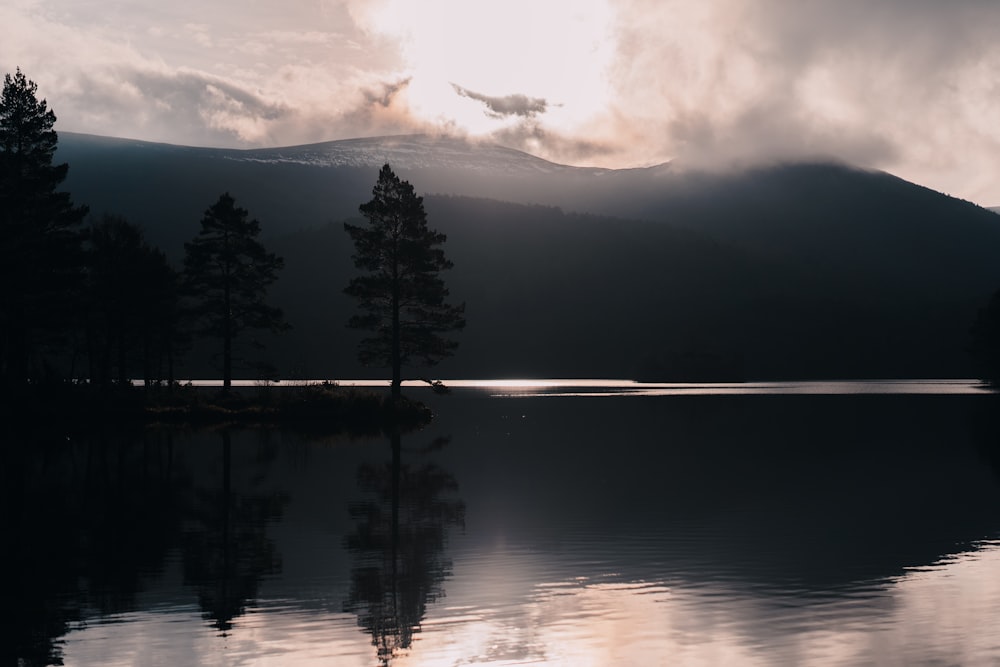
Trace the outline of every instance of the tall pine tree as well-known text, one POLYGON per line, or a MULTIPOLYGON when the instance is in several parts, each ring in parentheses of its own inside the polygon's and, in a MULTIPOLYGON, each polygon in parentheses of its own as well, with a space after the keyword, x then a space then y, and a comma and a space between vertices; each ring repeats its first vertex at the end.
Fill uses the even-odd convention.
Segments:
POLYGON ((392 372, 391 393, 393 400, 399 398, 403 367, 415 363, 432 365, 454 353, 458 343, 441 335, 463 328, 465 304, 450 305, 445 302, 449 292, 439 274, 453 266, 440 247, 446 240, 445 235, 428 228, 422 198, 415 195, 413 187, 409 182, 400 180, 387 163, 381 168, 371 201, 360 206, 360 211, 368 222, 367 226, 344 225, 355 246, 354 260, 356 267, 367 272, 352 279, 344 292, 357 299, 361 312, 350 318, 348 326, 369 331, 371 335, 360 342, 359 359, 363 364, 390 367, 392 372))
POLYGON ((52 164, 58 139, 54 126, 56 118, 45 101, 36 99, 37 86, 18 69, 14 75, 6 74, 0 104, 0 378, 6 387, 20 386, 39 371, 30 364, 44 344, 59 342, 73 318, 71 313, 82 267, 82 245, 78 226, 88 211, 85 207, 74 207, 68 193, 56 191, 68 172, 68 164, 52 164))
POLYGON ((257 239, 261 224, 255 219, 249 219, 247 210, 236 206, 233 197, 226 193, 204 213, 199 235, 185 246, 185 293, 196 300, 192 310, 201 332, 221 339, 224 389, 231 387, 234 343, 239 335, 248 329, 282 330, 287 328, 282 311, 264 302, 268 286, 275 281, 284 264, 283 259, 267 251, 257 239))

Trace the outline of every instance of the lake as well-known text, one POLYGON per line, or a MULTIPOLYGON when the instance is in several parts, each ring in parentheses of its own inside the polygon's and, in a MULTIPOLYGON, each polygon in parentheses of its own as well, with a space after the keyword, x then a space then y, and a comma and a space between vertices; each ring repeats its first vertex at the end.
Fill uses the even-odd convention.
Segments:
POLYGON ((482 383, 458 387, 447 397, 416 388, 407 391, 432 405, 437 417, 429 428, 400 436, 356 439, 279 430, 117 430, 68 439, 56 425, 36 434, 5 433, 4 476, 9 528, 4 656, 6 664, 127 665, 992 665, 1000 662, 1000 399, 968 381, 856 383, 762 383, 758 385, 643 385, 609 382, 482 383))

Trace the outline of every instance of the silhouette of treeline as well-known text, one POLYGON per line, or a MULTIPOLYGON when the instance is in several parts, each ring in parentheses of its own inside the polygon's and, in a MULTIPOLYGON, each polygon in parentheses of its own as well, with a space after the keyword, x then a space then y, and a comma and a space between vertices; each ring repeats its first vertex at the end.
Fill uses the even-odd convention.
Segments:
MULTIPOLYGON (((267 302, 267 291, 284 267, 284 260, 258 241, 262 225, 226 191, 203 213, 198 233, 184 245, 183 272, 174 270, 163 252, 146 241, 141 228, 118 214, 106 214, 98 222, 82 226, 88 207, 74 207, 68 193, 60 190, 69 164, 54 164, 57 141, 54 113, 37 96, 37 86, 19 70, 5 76, 0 109, 0 257, 8 289, 0 294, 0 384, 6 397, 23 401, 26 388, 86 379, 88 387, 128 386, 133 377, 142 377, 145 386, 175 383, 175 361, 196 343, 210 339, 218 344, 224 395, 229 393, 241 342, 260 349, 262 344, 247 332, 283 332, 289 328, 281 308, 267 302)), ((356 314, 346 324, 369 334, 357 347, 362 362, 392 368, 392 404, 408 419, 415 406, 399 403, 403 366, 431 365, 453 353, 458 343, 440 335, 464 327, 463 306, 446 302, 449 292, 438 273, 453 266, 440 247, 447 237, 428 227, 422 198, 385 163, 373 191, 373 199, 359 207, 368 224, 343 226, 356 248, 351 260, 362 273, 346 283, 345 291, 358 300, 356 314)), ((274 369, 259 361, 253 376, 273 378, 274 369)), ((127 184, 117 180, 113 185, 119 193, 127 184)))
POLYGON ((174 356, 186 346, 188 333, 203 333, 221 339, 225 388, 231 386, 233 343, 245 329, 282 329, 281 310, 263 303, 267 286, 274 281, 283 263, 256 240, 260 227, 227 193, 203 214, 201 231, 185 248, 184 274, 174 271, 163 252, 144 241, 142 230, 124 218, 107 214, 97 222, 83 225, 88 208, 74 206, 69 194, 60 190, 69 166, 53 162, 58 138, 53 128, 56 118, 44 100, 37 100, 37 86, 19 70, 5 76, 0 104, 0 271, 4 286, 0 294, 0 383, 6 396, 19 396, 28 386, 86 377, 92 386, 103 387, 138 376, 148 385, 174 379, 174 356), (78 368, 79 357, 85 358, 85 368, 78 368))

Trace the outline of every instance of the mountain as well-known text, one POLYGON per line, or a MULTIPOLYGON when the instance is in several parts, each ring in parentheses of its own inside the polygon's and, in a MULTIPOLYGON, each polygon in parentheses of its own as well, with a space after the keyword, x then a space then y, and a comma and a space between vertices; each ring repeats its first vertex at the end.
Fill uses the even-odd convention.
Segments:
POLYGON ((433 371, 434 376, 607 376, 670 379, 764 379, 816 377, 960 377, 973 373, 965 352, 968 329, 991 293, 1000 286, 1000 220, 990 211, 879 172, 830 163, 783 164, 717 173, 687 171, 674 164, 627 170, 586 169, 555 164, 518 151, 450 138, 414 136, 350 140, 287 148, 243 151, 184 147, 61 133, 58 158, 71 164, 66 188, 95 214, 113 211, 145 226, 148 238, 179 261, 183 242, 195 236, 202 212, 225 190, 260 220, 268 245, 286 257, 286 270, 272 291, 296 329, 269 344, 269 357, 284 377, 372 375, 353 360, 357 335, 342 326, 354 307, 340 291, 354 272, 342 221, 356 216, 385 160, 424 195, 430 224, 449 235, 445 250, 456 266, 446 278, 456 299, 468 302, 467 323, 458 355, 433 371))
POLYGON ((181 242, 194 235, 203 210, 227 190, 262 223, 266 234, 277 234, 358 215, 358 204, 368 201, 378 168, 388 162, 422 192, 468 195, 518 201, 553 203, 547 193, 553 183, 592 181, 609 171, 561 166, 515 150, 450 138, 423 136, 387 137, 338 141, 287 148, 243 150, 186 147, 70 133, 60 133, 57 159, 71 164, 65 187, 90 205, 92 213, 114 212, 146 226, 148 236, 172 254, 181 251, 181 242))

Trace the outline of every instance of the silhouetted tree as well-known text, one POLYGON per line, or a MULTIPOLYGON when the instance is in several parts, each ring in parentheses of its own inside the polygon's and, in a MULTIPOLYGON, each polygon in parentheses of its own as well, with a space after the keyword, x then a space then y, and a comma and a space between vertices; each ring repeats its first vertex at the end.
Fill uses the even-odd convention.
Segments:
POLYGON ((359 358, 363 364, 389 366, 392 372, 391 396, 395 399, 400 395, 401 367, 415 361, 431 365, 454 353, 458 343, 439 334, 464 328, 464 303, 455 307, 444 302, 449 293, 438 273, 453 266, 439 246, 446 241, 446 236, 428 228, 422 198, 415 195, 413 187, 409 182, 400 180, 387 163, 380 171, 371 201, 360 206, 360 211, 370 224, 358 227, 345 222, 345 228, 355 245, 354 265, 368 273, 352 279, 344 292, 358 300, 362 312, 351 317, 348 326, 370 331, 373 335, 360 341, 359 358))
POLYGON ((980 379, 993 383, 1000 382, 1000 289, 993 294, 986 308, 981 308, 970 332, 972 341, 969 350, 977 366, 977 370, 980 379))
POLYGON ((172 367, 173 348, 178 338, 178 277, 169 265, 163 252, 146 244, 141 229, 121 217, 105 215, 100 222, 91 227, 88 236, 87 286, 88 290, 87 335, 92 381, 104 385, 113 378, 112 368, 117 367, 117 380, 123 383, 127 380, 129 358, 136 353, 141 355, 144 381, 147 385, 154 380, 162 379, 161 361, 165 358, 172 367))
POLYGON ((14 75, 5 75, 0 108, 0 377, 7 386, 23 384, 29 377, 29 360, 41 344, 63 332, 71 319, 68 315, 82 262, 81 242, 77 227, 87 212, 86 207, 74 207, 68 193, 55 191, 68 172, 68 164, 53 165, 58 136, 53 128, 56 118, 45 101, 36 99, 37 86, 18 69, 14 75))
POLYGON ((192 311, 203 333, 220 338, 222 345, 224 388, 231 387, 233 347, 234 340, 246 329, 262 329, 277 331, 287 328, 281 309, 264 304, 267 287, 276 280, 278 271, 283 268, 283 259, 267 251, 257 239, 261 224, 255 219, 249 219, 247 210, 236 206, 233 197, 226 193, 204 213, 200 233, 193 241, 185 244, 185 292, 197 301, 192 311))

